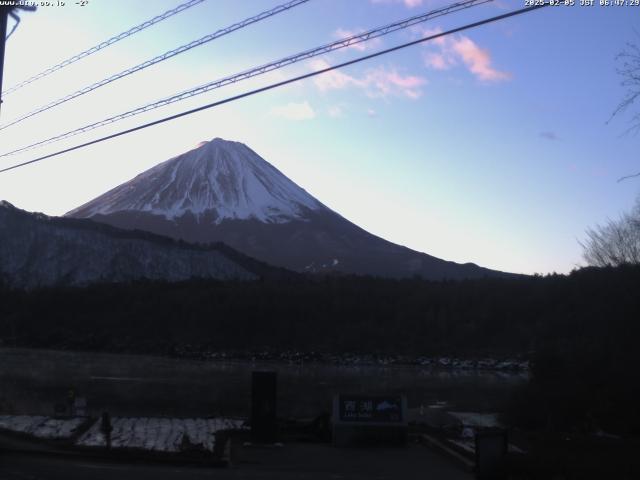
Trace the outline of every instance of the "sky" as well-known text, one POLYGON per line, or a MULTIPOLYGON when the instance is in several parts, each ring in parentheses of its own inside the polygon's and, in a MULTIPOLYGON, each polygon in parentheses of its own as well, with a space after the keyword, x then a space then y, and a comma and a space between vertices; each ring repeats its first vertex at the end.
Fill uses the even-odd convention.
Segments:
MULTIPOLYGON (((627 133, 633 111, 610 118, 626 92, 616 71, 618 55, 628 42, 639 41, 640 6, 582 6, 550 7, 424 43, 15 170, 0 174, 0 198, 26 210, 61 215, 159 163, 216 137, 243 142, 326 205, 368 231, 393 242, 449 260, 520 273, 566 273, 584 264, 580 243, 587 228, 614 219, 631 207, 640 189, 640 179, 617 182, 620 177, 640 170, 637 154, 640 137, 627 133)), ((312 0, 302 5, 208 43, 0 131, 0 154, 264 63, 449 4, 452 0, 312 0)), ((0 125, 108 76, 285 2, 282 0, 208 0, 2 98, 0 125)), ((21 13, 21 22, 7 42, 4 75, 5 89, 61 61, 178 5, 181 0, 88 0, 85 6, 54 0, 65 5, 41 7, 34 13, 21 13)), ((39 149, 0 158, 2 168, 137 125, 383 49, 523 7, 525 0, 497 0, 365 43, 291 65, 274 72, 228 86, 39 149)))

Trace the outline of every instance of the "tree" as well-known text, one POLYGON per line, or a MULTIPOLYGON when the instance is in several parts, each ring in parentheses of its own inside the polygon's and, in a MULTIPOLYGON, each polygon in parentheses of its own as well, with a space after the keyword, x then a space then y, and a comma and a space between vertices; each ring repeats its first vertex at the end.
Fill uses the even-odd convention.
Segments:
MULTIPOLYGON (((625 95, 614 111, 609 120, 610 121, 616 116, 625 112, 636 103, 640 97, 640 46, 638 43, 628 42, 625 49, 616 57, 618 64, 617 72, 621 79, 621 86, 626 89, 625 95)), ((640 131, 640 111, 633 113, 631 120, 631 125, 627 131, 637 133, 640 131)), ((640 171, 623 177, 618 180, 619 181, 640 176, 640 171)))
MULTIPOLYGON (((621 85, 626 89, 625 95, 613 113, 612 118, 617 115, 624 112, 636 102, 640 96, 640 46, 635 43, 629 42, 626 47, 617 57, 619 64, 617 72, 622 79, 621 85)), ((632 118, 632 128, 637 130, 640 129, 640 112, 636 112, 632 118)))
POLYGON ((624 214, 617 220, 609 220, 607 224, 598 226, 587 230, 587 241, 582 244, 584 251, 583 255, 588 265, 601 267, 634 264, 640 264, 640 196, 631 211, 624 214))

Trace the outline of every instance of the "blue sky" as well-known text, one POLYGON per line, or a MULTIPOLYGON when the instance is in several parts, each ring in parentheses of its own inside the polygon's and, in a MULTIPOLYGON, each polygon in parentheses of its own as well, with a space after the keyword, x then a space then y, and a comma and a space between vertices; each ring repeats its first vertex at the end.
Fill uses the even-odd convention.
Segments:
MULTIPOLYGON (((638 181, 615 182, 619 177, 640 170, 637 156, 638 136, 626 135, 630 114, 606 122, 624 94, 614 59, 640 28, 640 7, 551 7, 411 48, 1 175, 0 197, 24 209, 60 215, 166 159, 187 150, 203 140, 219 137, 244 142, 317 198, 353 222, 386 239, 446 259, 523 273, 567 272, 582 263, 579 241, 588 227, 616 217, 631 206, 638 191, 638 181)), ((450 3, 442 0, 312 0, 306 4, 198 48, 105 87, 0 132, 0 150, 4 152, 233 73, 370 28, 395 21, 450 3)), ((5 97, 1 124, 48 102, 175 47, 282 3, 276 0, 209 0, 5 97)), ((7 44, 4 85, 5 89, 66 58, 179 4, 177 0, 132 1, 90 0, 87 6, 42 7, 34 14, 22 14, 22 22, 7 44)), ((385 37, 360 49, 349 48, 187 100, 42 149, 0 159, 2 167, 131 126, 423 36, 524 6, 522 1, 498 0, 385 37)))

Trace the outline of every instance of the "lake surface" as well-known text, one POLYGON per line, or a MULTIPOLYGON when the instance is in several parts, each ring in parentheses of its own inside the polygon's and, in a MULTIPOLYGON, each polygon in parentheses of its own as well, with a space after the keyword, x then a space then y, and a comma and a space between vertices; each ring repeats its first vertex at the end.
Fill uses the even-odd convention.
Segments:
POLYGON ((309 364, 297 365, 267 363, 200 361, 144 356, 0 348, 0 413, 53 415, 55 404, 64 404, 71 388, 77 395, 87 397, 89 414, 98 416, 104 409, 118 416, 175 416, 182 417, 220 415, 249 417, 252 370, 272 370, 278 372, 278 407, 280 416, 306 418, 317 416, 323 411, 329 411, 334 393, 405 393, 410 408, 446 401, 451 410, 489 412, 502 411, 513 390, 527 382, 526 373, 462 370, 446 370, 413 366, 344 366, 309 364))

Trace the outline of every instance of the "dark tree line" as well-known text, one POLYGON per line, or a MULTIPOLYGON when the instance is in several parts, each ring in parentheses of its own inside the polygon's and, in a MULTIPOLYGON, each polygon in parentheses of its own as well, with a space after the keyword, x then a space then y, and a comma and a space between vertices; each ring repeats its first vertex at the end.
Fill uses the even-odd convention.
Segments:
POLYGON ((229 350, 284 349, 421 354, 524 354, 552 344, 573 341, 576 335, 603 345, 607 342, 629 341, 624 329, 636 329, 639 300, 640 268, 630 266, 622 268, 583 269, 568 275, 537 276, 514 279, 491 279, 433 282, 418 279, 398 280, 343 276, 278 278, 253 282, 222 282, 195 280, 174 284, 150 282, 96 285, 84 288, 52 288, 26 292, 0 288, 0 340, 6 345, 14 345, 166 353, 177 345, 188 343, 196 348, 229 350))
POLYGON ((517 410, 517 423, 533 425, 581 426, 604 425, 618 429, 640 428, 640 363, 637 358, 640 339, 640 266, 615 267, 582 269, 570 274, 503 279, 431 282, 418 279, 394 280, 359 277, 296 277, 234 283, 193 280, 176 284, 143 282, 74 288, 55 288, 26 292, 0 288, 0 340, 5 346, 148 353, 170 355, 185 351, 194 352, 288 351, 411 355, 502 356, 528 356, 533 362, 533 380, 520 399, 525 401, 517 410))

